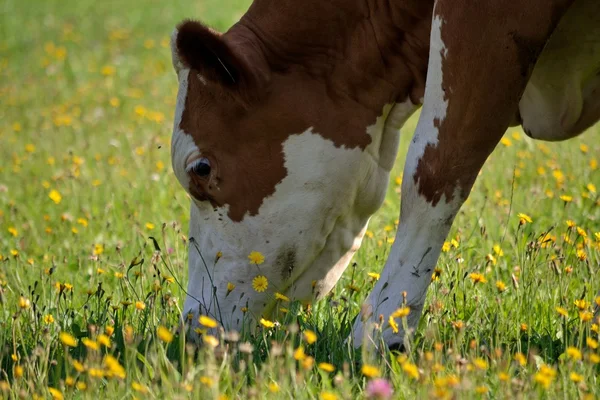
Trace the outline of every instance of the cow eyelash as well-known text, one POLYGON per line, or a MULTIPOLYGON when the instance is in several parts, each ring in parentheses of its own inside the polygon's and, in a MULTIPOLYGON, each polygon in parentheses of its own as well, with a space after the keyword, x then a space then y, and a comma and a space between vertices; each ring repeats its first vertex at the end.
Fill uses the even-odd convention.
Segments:
POLYGON ((208 159, 203 157, 204 158, 199 158, 191 162, 186 168, 186 173, 193 173, 201 177, 205 177, 209 175, 211 170, 211 164, 208 159))

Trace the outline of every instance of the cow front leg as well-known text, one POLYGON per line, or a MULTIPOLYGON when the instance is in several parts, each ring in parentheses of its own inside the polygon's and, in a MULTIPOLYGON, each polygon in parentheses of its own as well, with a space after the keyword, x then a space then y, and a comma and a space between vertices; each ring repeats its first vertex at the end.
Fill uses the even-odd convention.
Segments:
MULTIPOLYGON (((412 329, 416 327, 422 312, 428 287, 443 243, 458 211, 467 197, 480 169, 517 113, 518 102, 537 58, 557 22, 568 6, 568 1, 516 1, 512 0, 478 3, 477 7, 457 6, 455 0, 438 0, 434 9, 430 42, 430 54, 423 110, 407 156, 402 187, 400 223, 392 249, 380 278, 368 298, 362 314, 356 318, 352 334, 353 342, 356 347, 374 340, 373 321, 378 321, 383 316, 382 338, 389 347, 404 343, 404 333, 401 328, 397 333, 389 322, 389 317, 401 306, 409 306, 408 327, 412 329), (477 23, 485 15, 485 23, 477 23)), ((402 327, 400 319, 395 322, 402 327)))

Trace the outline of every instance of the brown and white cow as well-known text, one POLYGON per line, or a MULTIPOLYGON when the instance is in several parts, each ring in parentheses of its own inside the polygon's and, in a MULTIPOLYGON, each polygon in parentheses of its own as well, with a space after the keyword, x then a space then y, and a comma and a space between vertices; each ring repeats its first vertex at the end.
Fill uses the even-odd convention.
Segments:
MULTIPOLYGON (((397 151, 400 127, 419 106, 424 107, 405 163, 399 229, 381 277, 366 302, 371 317, 388 316, 402 304, 402 291, 410 308, 409 327, 416 327, 442 244, 479 171, 509 125, 521 124, 529 136, 544 140, 563 140, 577 135, 600 119, 600 0, 301 0, 256 0, 240 21, 222 35, 192 21, 183 22, 173 34, 172 51, 179 87, 172 142, 172 162, 176 176, 191 198, 189 281, 185 312, 209 314, 219 319, 227 329, 241 329, 245 316, 268 317, 276 306, 275 292, 306 303, 322 297, 334 286, 361 242, 370 216, 381 206, 397 151), (264 275, 270 284, 264 293, 253 290, 252 279, 264 275), (264 254, 264 264, 252 264, 247 257, 253 250, 264 254)), ((369 318, 356 318, 352 335, 356 346, 361 344, 369 326, 369 318)), ((385 325, 382 337, 388 345, 400 344, 404 338, 385 325)))

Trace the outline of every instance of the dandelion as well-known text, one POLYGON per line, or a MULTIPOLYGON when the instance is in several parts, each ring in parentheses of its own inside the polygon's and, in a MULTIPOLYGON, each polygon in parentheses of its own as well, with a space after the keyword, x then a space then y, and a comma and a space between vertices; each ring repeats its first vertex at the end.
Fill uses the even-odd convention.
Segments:
POLYGON ((227 294, 228 294, 234 290, 236 286, 236 285, 230 282, 228 282, 227 285, 227 294))
POLYGON ((148 222, 145 224, 145 228, 148 230, 152 230, 156 227, 155 226, 153 223, 149 222, 148 222))
POLYGON ((304 360, 306 357, 306 355, 302 346, 300 346, 294 351, 293 355, 294 359, 300 361, 304 360))
POLYGON ((77 339, 68 333, 63 331, 59 334, 59 338, 62 343, 66 346, 71 347, 75 347, 77 344, 77 339))
POLYGON ((369 378, 375 378, 379 376, 380 375, 380 371, 378 367, 373 365, 368 364, 364 364, 361 369, 362 374, 369 378))
POLYGON ((218 325, 217 321, 210 317, 205 315, 201 315, 198 320, 200 324, 208 328, 216 328, 218 325))
POLYGON ((268 281, 266 277, 262 275, 257 275, 252 281, 252 286, 255 291, 261 293, 259 292, 264 292, 268 287, 268 281))
POLYGON ((48 390, 53 400, 63 400, 64 398, 64 397, 61 391, 57 389, 52 387, 48 387, 48 390))
POLYGON ((520 326, 520 331, 523 332, 527 332, 528 328, 528 325, 525 323, 521 323, 520 326))
POLYGON ((589 305, 589 303, 584 299, 577 299, 574 301, 574 305, 580 310, 585 310, 589 305))
POLYGON ((451 243, 449 242, 444 242, 442 246, 442 252, 448 252, 451 248, 451 243))
POLYGON ((595 350, 596 349, 600 346, 599 345, 598 341, 591 337, 587 337, 586 339, 586 343, 588 347, 595 350))
POLYGON ((562 307, 557 306, 556 308, 555 308, 559 315, 560 315, 566 318, 568 317, 568 313, 566 309, 562 307))
POLYGON ((494 244, 493 246, 493 250, 495 254, 499 257, 501 257, 505 254, 504 253, 502 249, 499 244, 494 244))
POLYGON ((105 76, 112 76, 116 73, 116 69, 114 66, 110 65, 105 65, 107 66, 103 66, 101 70, 101 74, 105 76))
POLYGON ((15 237, 19 234, 18 233, 17 229, 11 226, 11 227, 8 228, 8 232, 14 237, 15 237))
POLYGON ((592 320, 594 315, 592 312, 586 311, 581 311, 583 312, 579 312, 579 317, 582 322, 588 322, 592 320))
POLYGON ((503 137, 500 142, 506 147, 508 147, 512 146, 512 141, 507 137, 503 137))
POLYGON ((534 376, 534 381, 541 385, 545 388, 549 388, 557 373, 554 369, 546 365, 542 365, 539 370, 534 376))
POLYGON ((573 198, 571 197, 573 196, 567 195, 561 195, 559 198, 566 203, 567 203, 571 202, 573 198))
POLYGON ((391 315, 391 317, 396 318, 403 318, 408 316, 410 312, 410 308, 407 306, 403 306, 394 311, 391 315))
POLYGON ((126 372, 123 366, 119 362, 116 358, 110 355, 106 355, 103 360, 103 364, 108 372, 108 377, 114 376, 121 379, 125 379, 126 375, 126 372))
POLYGON ((525 355, 519 352, 517 352, 514 356, 514 360, 521 366, 525 366, 527 363, 527 359, 525 355))
POLYGON ((160 340, 166 343, 168 343, 172 342, 173 338, 173 334, 165 327, 161 325, 161 326, 158 327, 157 331, 157 335, 160 340))
POLYGON ((474 272, 469 275, 470 279, 472 280, 474 284, 481 283, 486 283, 487 281, 483 274, 474 272))
POLYGON ((380 274, 378 273, 372 272, 368 272, 367 274, 372 280, 376 281, 380 279, 380 274))
POLYGON ((285 301, 283 302, 288 302, 291 300, 288 297, 280 293, 276 292, 275 294, 275 298, 278 300, 285 301))
POLYGON ((268 388, 271 393, 277 393, 281 390, 280 389, 279 385, 275 382, 274 383, 273 381, 268 384, 268 388))
POLYGON ((316 333, 310 330, 305 330, 303 333, 304 338, 308 344, 312 344, 316 342, 317 341, 317 337, 316 333))
POLYGON ((576 254, 577 258, 581 261, 585 261, 587 259, 587 255, 585 251, 582 249, 578 249, 576 252, 576 254))
POLYGON ((322 362, 318 364, 318 368, 326 372, 330 372, 328 373, 335 371, 335 366, 329 363, 323 362, 322 362))
POLYGON ((323 400, 338 400, 338 396, 335 394, 331 392, 327 391, 324 391, 320 393, 320 399, 323 400))
POLYGON ((88 338, 84 338, 83 337, 82 342, 84 345, 86 347, 91 350, 93 350, 95 351, 99 349, 99 344, 95 341, 88 338))
POLYGON ((473 363, 475 366, 477 368, 481 370, 486 370, 488 369, 488 365, 487 361, 482 358, 476 358, 473 362, 473 363))
POLYGON ((589 355, 589 359, 592 363, 597 364, 599 364, 600 362, 600 355, 593 353, 589 355))
POLYGON ((581 360, 582 356, 581 352, 578 348, 571 346, 566 349, 566 354, 569 358, 574 360, 576 361, 581 360))
POLYGON ((132 382, 131 387, 134 391, 142 393, 147 393, 148 391, 148 389, 140 383, 138 382, 132 382))
POLYGON ((249 259, 251 264, 259 265, 263 263, 264 263, 265 258, 263 254, 259 252, 255 251, 253 251, 249 254, 248 259, 249 259))
POLYGON ((570 377, 571 380, 576 383, 582 382, 584 378, 583 376, 575 372, 571 372, 569 377, 570 377))
POLYGON ((596 186, 592 183, 588 183, 586 186, 587 190, 591 193, 595 194, 597 191, 596 186))
POLYGON ((518 216, 520 223, 519 221, 519 225, 524 225, 528 223, 532 223, 533 222, 532 218, 528 215, 523 213, 520 213, 516 216, 518 216))
POLYGON ((48 324, 52 324, 54 321, 54 317, 50 314, 48 314, 43 317, 44 323, 48 324))
POLYGON ((62 196, 61 195, 57 190, 54 189, 50 191, 48 196, 55 204, 59 204, 62 200, 62 196))
POLYGON ((407 361, 402 364, 402 370, 410 377, 416 380, 419 379, 419 373, 418 369, 416 365, 408 361, 407 361))
POLYGON ((399 328, 395 320, 391 314, 388 320, 388 323, 394 333, 398 333, 399 332, 399 328))
POLYGON ((498 280, 500 281, 496 281, 496 287, 499 293, 501 293, 505 291, 506 289, 506 284, 502 281, 498 280))
POLYGON ((100 334, 97 338, 97 342, 105 347, 110 348, 111 346, 111 342, 109 337, 104 334, 100 334))
POLYGON ((20 309, 29 309, 31 306, 31 301, 28 299, 20 295, 18 303, 20 309))
POLYGON ((261 318, 260 321, 259 321, 262 326, 266 328, 273 328, 275 325, 275 323, 269 320, 267 320, 263 318, 261 318))
POLYGON ((135 304, 135 308, 140 311, 145 309, 146 307, 145 303, 141 301, 136 301, 135 304))
POLYGON ((219 345, 219 341, 215 336, 209 335, 204 335, 202 338, 204 343, 208 345, 213 348, 218 346, 219 345))

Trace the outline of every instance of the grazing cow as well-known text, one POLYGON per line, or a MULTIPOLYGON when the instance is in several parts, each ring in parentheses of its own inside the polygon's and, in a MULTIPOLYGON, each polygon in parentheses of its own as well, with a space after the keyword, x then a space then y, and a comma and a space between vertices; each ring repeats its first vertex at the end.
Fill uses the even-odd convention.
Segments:
MULTIPOLYGON (((241 329, 244 320, 272 316, 277 304, 276 292, 305 303, 321 298, 331 290, 359 246, 370 217, 382 204, 397 151, 400 127, 419 106, 423 107, 404 167, 399 231, 380 278, 365 303, 366 316, 355 320, 352 334, 355 346, 361 345, 370 320, 383 314, 385 319, 405 301, 410 308, 409 327, 416 327, 443 241, 485 161, 509 126, 520 124, 532 138, 555 141, 574 137, 600 119, 600 0, 328 0, 255 0, 242 19, 222 35, 194 21, 182 22, 172 36, 172 56, 179 83, 172 142, 172 162, 176 177, 191 197, 189 283, 184 312, 210 314, 228 328, 241 329), (247 258, 253 250, 263 255, 252 261, 247 258)), ((404 337, 385 325, 382 337, 389 346, 401 344, 404 337)))

